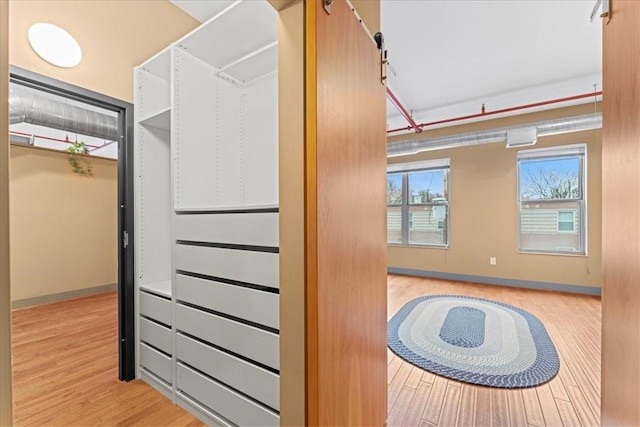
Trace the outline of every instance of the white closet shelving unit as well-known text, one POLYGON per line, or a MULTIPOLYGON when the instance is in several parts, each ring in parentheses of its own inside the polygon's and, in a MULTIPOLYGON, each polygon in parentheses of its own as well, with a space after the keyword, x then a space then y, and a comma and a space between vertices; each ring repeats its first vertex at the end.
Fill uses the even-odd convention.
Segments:
POLYGON ((137 211, 136 249, 138 328, 138 376, 209 425, 279 425, 279 303, 277 85, 277 14, 266 1, 221 2, 225 9, 203 25, 135 69, 137 211))

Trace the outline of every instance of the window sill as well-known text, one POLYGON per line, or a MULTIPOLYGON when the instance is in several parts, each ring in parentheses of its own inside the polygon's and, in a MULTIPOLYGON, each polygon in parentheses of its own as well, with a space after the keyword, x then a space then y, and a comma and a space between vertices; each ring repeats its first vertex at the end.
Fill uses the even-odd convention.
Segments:
POLYGON ((569 257, 584 258, 588 258, 588 254, 584 253, 557 252, 532 251, 517 250, 517 253, 527 255, 535 255, 558 256, 569 257))
POLYGON ((414 244, 410 244, 404 245, 406 244, 387 243, 387 247, 402 248, 423 249, 450 249, 450 245, 428 245, 414 244))

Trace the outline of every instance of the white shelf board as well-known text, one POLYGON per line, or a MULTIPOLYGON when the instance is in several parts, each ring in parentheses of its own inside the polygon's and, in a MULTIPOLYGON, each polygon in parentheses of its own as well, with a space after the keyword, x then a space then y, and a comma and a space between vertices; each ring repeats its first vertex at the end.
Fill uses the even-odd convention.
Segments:
POLYGON ((174 209, 176 213, 185 213, 206 211, 207 212, 229 211, 248 210, 256 210, 271 209, 275 209, 279 208, 279 204, 273 204, 269 205, 256 205, 234 206, 227 206, 205 207, 181 208, 174 209))
POLYGON ((148 72, 165 81, 169 82, 171 77, 170 73, 171 71, 171 56, 170 51, 171 47, 167 47, 139 66, 143 69, 148 72))
POLYGON ((277 70, 278 66, 277 45, 270 48, 250 58, 228 68, 223 72, 242 82, 248 82, 262 76, 273 72, 277 70))
POLYGON ((147 284, 139 284, 140 289, 149 292, 162 296, 166 297, 171 298, 172 293, 171 286, 171 280, 164 281, 147 284))
POLYGON ((141 125, 153 127, 169 131, 171 127, 171 107, 168 107, 156 113, 144 118, 139 122, 141 125))
POLYGON ((176 46, 180 47, 213 67, 220 68, 277 40, 277 12, 267 1, 261 0, 257 1, 243 1, 214 17, 176 43, 176 46))

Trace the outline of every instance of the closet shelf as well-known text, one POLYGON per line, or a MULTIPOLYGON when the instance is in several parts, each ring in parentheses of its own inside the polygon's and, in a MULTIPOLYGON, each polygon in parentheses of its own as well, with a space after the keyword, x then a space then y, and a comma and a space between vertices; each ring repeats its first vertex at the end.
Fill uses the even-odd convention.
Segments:
POLYGON ((172 294, 171 287, 171 280, 164 281, 147 284, 139 284, 140 289, 145 291, 169 298, 171 298, 172 294))
POLYGON ((157 128, 164 130, 169 131, 171 127, 171 109, 172 108, 168 107, 156 113, 141 119, 139 123, 144 126, 152 127, 157 128))

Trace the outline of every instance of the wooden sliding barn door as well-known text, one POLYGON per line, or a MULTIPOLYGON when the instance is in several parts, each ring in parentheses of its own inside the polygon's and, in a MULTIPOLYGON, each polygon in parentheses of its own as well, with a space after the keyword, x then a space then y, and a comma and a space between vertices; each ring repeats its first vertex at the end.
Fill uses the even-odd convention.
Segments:
POLYGON ((603 256, 604 278, 602 298, 602 426, 640 426, 640 2, 636 0, 611 0, 611 14, 609 22, 603 26, 603 137, 602 146, 603 172, 602 183, 603 205, 603 256))
POLYGON ((307 0, 306 5, 306 231, 307 359, 307 419, 309 425, 336 426, 381 426, 385 424, 387 408, 386 355, 386 186, 386 111, 385 88, 381 82, 380 54, 374 42, 345 0, 333 0, 328 14, 323 7, 323 1, 307 0))

